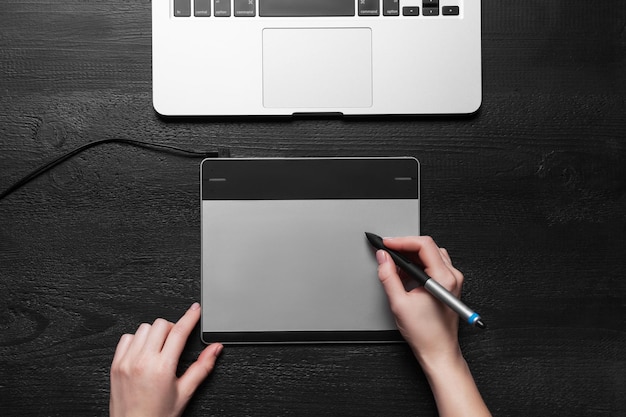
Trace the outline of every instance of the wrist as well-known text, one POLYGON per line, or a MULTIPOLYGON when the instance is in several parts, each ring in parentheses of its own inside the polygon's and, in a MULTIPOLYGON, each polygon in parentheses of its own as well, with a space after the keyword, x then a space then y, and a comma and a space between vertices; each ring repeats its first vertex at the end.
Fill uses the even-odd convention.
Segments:
POLYGON ((456 349, 456 353, 452 353, 422 357, 418 359, 433 393, 440 416, 452 416, 465 415, 490 417, 491 415, 482 398, 466 361, 462 355, 460 349, 456 349))
POLYGON ((458 345, 457 345, 448 349, 441 349, 435 352, 423 353, 414 350, 415 355, 423 371, 428 379, 444 374, 463 372, 467 369, 467 364, 458 345))

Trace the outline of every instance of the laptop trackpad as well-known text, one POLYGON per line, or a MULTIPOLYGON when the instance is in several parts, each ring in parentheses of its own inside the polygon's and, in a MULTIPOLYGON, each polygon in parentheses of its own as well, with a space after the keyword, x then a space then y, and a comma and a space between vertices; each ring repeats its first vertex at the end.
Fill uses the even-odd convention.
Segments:
POLYGON ((263 29, 263 105, 268 108, 360 108, 372 106, 372 36, 370 28, 324 28, 284 29, 263 29))

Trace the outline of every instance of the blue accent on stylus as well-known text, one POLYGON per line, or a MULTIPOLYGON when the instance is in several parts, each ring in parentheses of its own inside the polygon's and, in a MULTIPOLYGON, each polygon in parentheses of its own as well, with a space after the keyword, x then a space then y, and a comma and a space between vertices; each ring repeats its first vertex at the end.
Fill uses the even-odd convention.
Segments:
POLYGON ((473 325, 475 321, 479 319, 479 317, 480 317, 478 313, 473 313, 468 319, 469 324, 471 324, 473 325))

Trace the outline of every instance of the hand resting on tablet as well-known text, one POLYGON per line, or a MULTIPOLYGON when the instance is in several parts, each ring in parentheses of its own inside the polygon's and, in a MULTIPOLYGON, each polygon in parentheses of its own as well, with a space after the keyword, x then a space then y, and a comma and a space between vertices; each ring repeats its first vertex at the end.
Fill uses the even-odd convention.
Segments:
POLYGON ((156 319, 152 325, 143 322, 134 335, 126 334, 121 337, 112 362, 111 373, 110 416, 119 417, 133 416, 168 417, 180 416, 196 389, 212 370, 216 360, 222 349, 222 345, 217 343, 207 346, 195 361, 179 379, 176 374, 179 359, 189 335, 200 318, 200 306, 195 302, 175 324, 163 319, 156 319))

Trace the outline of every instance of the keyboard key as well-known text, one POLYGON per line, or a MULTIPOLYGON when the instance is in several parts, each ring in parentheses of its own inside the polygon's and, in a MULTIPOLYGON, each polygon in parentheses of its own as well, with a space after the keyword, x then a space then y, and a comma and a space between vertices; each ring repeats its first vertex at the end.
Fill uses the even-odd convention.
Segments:
POLYGON ((259 0, 259 15, 263 17, 295 17, 336 16, 355 16, 355 0, 259 0))
POLYGON ((210 2, 212 0, 195 0, 194 7, 194 16, 199 17, 206 17, 210 16, 211 11, 210 2))
POLYGON ((234 0, 234 15, 238 17, 252 17, 256 16, 255 4, 255 0, 234 0))
POLYGON ((230 17, 231 15, 231 0, 214 0, 214 16, 217 17, 230 17))
POLYGON ((378 16, 380 13, 380 5, 379 0, 358 0, 358 4, 359 16, 378 16))
POLYGON ((177 17, 190 17, 191 15, 191 0, 174 0, 174 16, 177 17))
POLYGON ((442 14, 445 15, 451 15, 455 16, 459 15, 460 11, 459 10, 459 6, 443 6, 442 9, 442 14))
POLYGON ((399 0, 383 0, 383 15, 386 16, 398 16, 399 14, 399 0))
POLYGON ((419 7, 403 7, 402 10, 403 15, 406 16, 419 16, 419 7))
POLYGON ((423 0, 422 3, 423 8, 432 7, 439 7, 439 0, 423 0))
POLYGON ((437 7, 424 7, 423 10, 423 15, 426 16, 438 16, 439 14, 439 8, 437 7))

